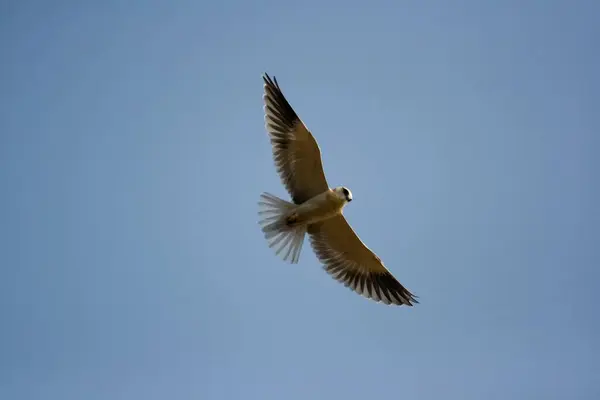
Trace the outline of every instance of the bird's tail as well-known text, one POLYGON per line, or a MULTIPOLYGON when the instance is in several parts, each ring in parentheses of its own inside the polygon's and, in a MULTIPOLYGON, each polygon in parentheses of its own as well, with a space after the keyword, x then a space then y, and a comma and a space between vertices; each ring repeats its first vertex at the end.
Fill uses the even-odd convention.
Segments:
POLYGON ((262 193, 260 197, 259 206, 259 223, 262 227, 264 235, 271 248, 275 247, 276 254, 281 255, 284 260, 294 264, 298 262, 307 228, 306 224, 294 224, 294 211, 298 206, 268 193, 262 193))

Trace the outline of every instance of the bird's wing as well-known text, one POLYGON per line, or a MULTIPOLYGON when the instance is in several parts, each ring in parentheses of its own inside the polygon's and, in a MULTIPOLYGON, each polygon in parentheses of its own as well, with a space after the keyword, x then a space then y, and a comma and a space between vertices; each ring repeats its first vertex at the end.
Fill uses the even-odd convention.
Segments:
POLYGON ((299 204, 329 189, 324 173, 322 165, 320 148, 310 132, 295 112, 284 96, 275 77, 273 81, 266 73, 263 77, 264 83, 265 125, 271 141, 274 161, 282 182, 291 196, 294 203, 299 204))
POLYGON ((388 304, 413 306, 413 303, 418 303, 415 296, 399 283, 384 265, 380 259, 362 242, 342 215, 337 216, 316 224, 309 225, 308 229, 311 245, 318 258, 324 265, 324 269, 335 279, 365 297, 388 304))

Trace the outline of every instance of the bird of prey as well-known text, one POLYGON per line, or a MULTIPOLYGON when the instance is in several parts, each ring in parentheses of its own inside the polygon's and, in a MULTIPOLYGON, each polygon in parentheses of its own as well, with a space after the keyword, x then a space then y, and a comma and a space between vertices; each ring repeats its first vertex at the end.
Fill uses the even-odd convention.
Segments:
POLYGON ((298 263, 305 236, 308 234, 311 246, 326 272, 345 286, 367 298, 387 304, 412 306, 416 297, 397 280, 384 265, 380 258, 361 241, 343 216, 343 208, 353 199, 350 190, 343 186, 330 188, 326 180, 322 165, 320 149, 314 137, 285 98, 276 79, 265 73, 263 77, 265 124, 270 139, 275 165, 283 184, 291 196, 292 203, 268 193, 262 193, 259 203, 259 223, 270 247, 287 262, 298 263))

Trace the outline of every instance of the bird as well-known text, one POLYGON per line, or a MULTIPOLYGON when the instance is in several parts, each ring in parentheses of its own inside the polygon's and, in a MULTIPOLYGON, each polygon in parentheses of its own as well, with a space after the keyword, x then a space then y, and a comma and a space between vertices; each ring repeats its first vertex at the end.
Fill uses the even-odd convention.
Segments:
POLYGON ((416 296, 403 286, 385 266, 381 259, 358 237, 343 215, 343 210, 353 199, 351 191, 345 186, 330 188, 323 169, 320 147, 311 132, 301 120, 284 95, 275 76, 271 77, 265 72, 262 76, 265 127, 269 137, 275 166, 282 183, 291 197, 290 202, 267 192, 261 193, 259 201, 259 225, 268 244, 283 260, 293 264, 298 264, 305 237, 308 235, 311 246, 323 268, 331 277, 365 298, 388 305, 409 306, 419 303, 416 296))

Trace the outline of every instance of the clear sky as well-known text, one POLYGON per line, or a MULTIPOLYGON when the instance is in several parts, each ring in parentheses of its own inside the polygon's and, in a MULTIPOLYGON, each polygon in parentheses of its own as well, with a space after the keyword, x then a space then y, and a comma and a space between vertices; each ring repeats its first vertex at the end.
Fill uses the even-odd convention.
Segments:
POLYGON ((600 399, 599 224, 600 72, 600 3, 592 1, 259 1, 25 1, 0 3, 0 398, 9 400, 258 399, 600 399), (268 247, 257 224, 258 196, 264 191, 287 197, 274 168, 263 120, 261 73, 275 74, 293 106, 318 139, 329 184, 349 186, 355 198, 344 213, 363 241, 379 255, 395 276, 421 300, 415 307, 392 307, 366 300, 334 281, 323 271, 306 242, 298 265, 285 264, 268 247))

